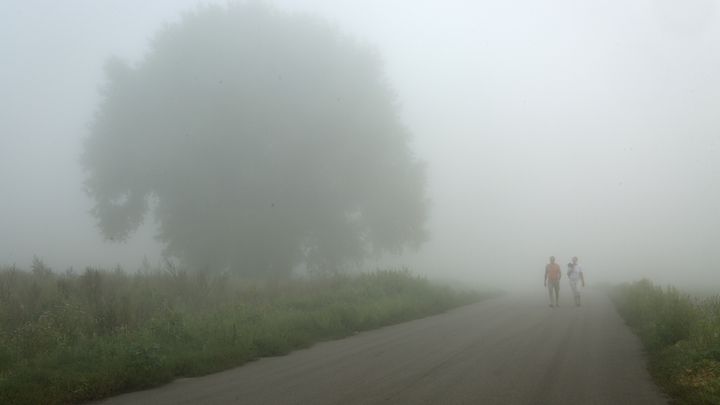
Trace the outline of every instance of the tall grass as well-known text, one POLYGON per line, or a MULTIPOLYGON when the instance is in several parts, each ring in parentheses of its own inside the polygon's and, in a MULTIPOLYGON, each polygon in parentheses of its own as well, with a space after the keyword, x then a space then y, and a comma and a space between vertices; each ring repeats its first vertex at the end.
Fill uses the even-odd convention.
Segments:
POLYGON ((121 392, 160 385, 180 376, 196 376, 240 365, 257 357, 283 355, 294 349, 307 347, 318 341, 339 338, 358 332, 437 313, 482 299, 479 293, 458 293, 447 287, 433 285, 424 278, 414 276, 407 270, 381 270, 356 276, 335 275, 317 279, 275 280, 256 282, 239 280, 226 273, 215 274, 204 271, 190 272, 168 263, 163 267, 151 268, 146 264, 135 274, 128 274, 119 267, 112 270, 89 268, 78 274, 71 269, 61 274, 55 274, 37 259, 29 273, 11 266, 0 269, 0 404, 66 404, 101 398, 121 392))
POLYGON ((690 295, 680 293, 675 287, 669 286, 664 289, 648 280, 644 279, 630 284, 626 283, 610 289, 610 294, 619 312, 642 340, 649 357, 649 369, 654 378, 678 404, 720 404, 720 296, 713 296, 702 299, 694 299, 690 295))

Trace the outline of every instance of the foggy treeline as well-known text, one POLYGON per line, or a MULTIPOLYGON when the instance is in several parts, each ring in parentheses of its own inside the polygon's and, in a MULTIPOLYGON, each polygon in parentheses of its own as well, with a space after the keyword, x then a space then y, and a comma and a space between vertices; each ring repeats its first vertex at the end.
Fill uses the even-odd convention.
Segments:
POLYGON ((154 263, 169 258, 190 267, 227 268, 248 275, 287 275, 291 272, 410 267, 418 274, 507 288, 523 284, 536 287, 551 254, 563 265, 577 255, 590 283, 629 281, 647 277, 657 283, 705 287, 720 283, 714 252, 720 243, 720 180, 718 95, 720 91, 720 8, 709 0, 576 3, 518 1, 455 2, 284 0, 199 6, 195 0, 145 2, 130 0, 76 4, 9 1, 0 5, 0 151, 0 185, 5 196, 0 217, 0 264, 28 269, 35 254, 57 270, 90 267, 138 269, 144 256, 154 263))

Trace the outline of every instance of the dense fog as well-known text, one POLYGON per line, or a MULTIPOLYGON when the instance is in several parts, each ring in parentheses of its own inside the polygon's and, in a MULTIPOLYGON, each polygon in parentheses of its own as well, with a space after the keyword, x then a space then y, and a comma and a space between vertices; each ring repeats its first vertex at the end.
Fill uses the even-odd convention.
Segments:
MULTIPOLYGON (((563 2, 509 1, 461 2, 287 0, 270 3, 279 10, 308 13, 329 21, 340 32, 371 48, 383 62, 384 74, 400 105, 400 119, 412 137, 410 146, 418 158, 427 163, 427 195, 432 201, 426 226, 431 238, 417 251, 365 261, 364 268, 409 266, 416 274, 506 288, 540 283, 548 257, 554 254, 561 266, 577 255, 588 283, 629 281, 646 276, 657 283, 689 287, 717 288, 720 271, 714 254, 720 246, 720 8, 715 1, 563 2)), ((152 238, 158 231, 151 214, 125 242, 105 242, 90 211, 95 202, 84 193, 80 158, 105 78, 103 68, 112 56, 133 67, 149 52, 149 41, 164 24, 178 22, 183 11, 196 8, 197 1, 78 1, 59 3, 12 1, 0 4, 0 184, 3 194, 0 216, 0 264, 28 268, 35 254, 56 271, 87 266, 138 268, 144 257, 156 264, 166 246, 152 238)))

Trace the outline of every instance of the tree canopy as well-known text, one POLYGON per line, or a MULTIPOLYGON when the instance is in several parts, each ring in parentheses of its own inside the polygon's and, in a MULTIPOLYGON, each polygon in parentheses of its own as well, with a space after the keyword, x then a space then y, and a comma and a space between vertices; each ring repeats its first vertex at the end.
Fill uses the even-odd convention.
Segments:
POLYGON ((110 58, 105 65, 106 82, 100 89, 102 97, 90 126, 80 163, 86 171, 85 190, 96 201, 92 212, 105 239, 123 241, 144 222, 152 198, 157 202, 153 213, 159 225, 157 239, 168 244, 163 255, 173 256, 194 267, 229 268, 250 276, 284 276, 303 263, 312 271, 334 271, 384 252, 399 253, 407 248, 416 249, 427 239, 426 222, 428 203, 425 193, 425 164, 416 158, 409 145, 410 134, 399 118, 397 98, 385 78, 377 52, 316 17, 282 12, 263 4, 230 4, 226 7, 206 6, 184 13, 180 22, 164 26, 150 42, 150 51, 134 67, 116 58, 110 58))

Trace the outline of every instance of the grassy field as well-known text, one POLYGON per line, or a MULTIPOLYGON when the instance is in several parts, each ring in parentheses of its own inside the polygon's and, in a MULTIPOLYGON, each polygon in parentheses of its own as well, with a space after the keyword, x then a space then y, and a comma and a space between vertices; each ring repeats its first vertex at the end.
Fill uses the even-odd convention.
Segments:
POLYGON ((71 270, 55 274, 38 259, 28 272, 9 266, 0 269, 0 404, 71 404, 104 397, 126 391, 158 386, 181 376, 197 376, 237 366, 259 357, 284 355, 295 349, 308 347, 319 341, 341 338, 358 332, 435 314, 489 297, 475 292, 459 292, 412 275, 408 270, 380 270, 355 276, 337 275, 314 279, 274 280, 263 282, 251 282, 235 279, 226 273, 190 272, 175 268, 170 262, 163 267, 151 268, 146 265, 135 274, 128 274, 120 268, 109 270, 87 268, 78 274, 71 270))
POLYGON ((648 367, 655 381, 673 398, 673 402, 679 404, 720 404, 720 296, 698 298, 682 293, 672 286, 665 288, 653 285, 651 281, 644 279, 630 284, 626 283, 609 289, 609 293, 626 322, 640 337, 647 351, 649 360, 648 367))

